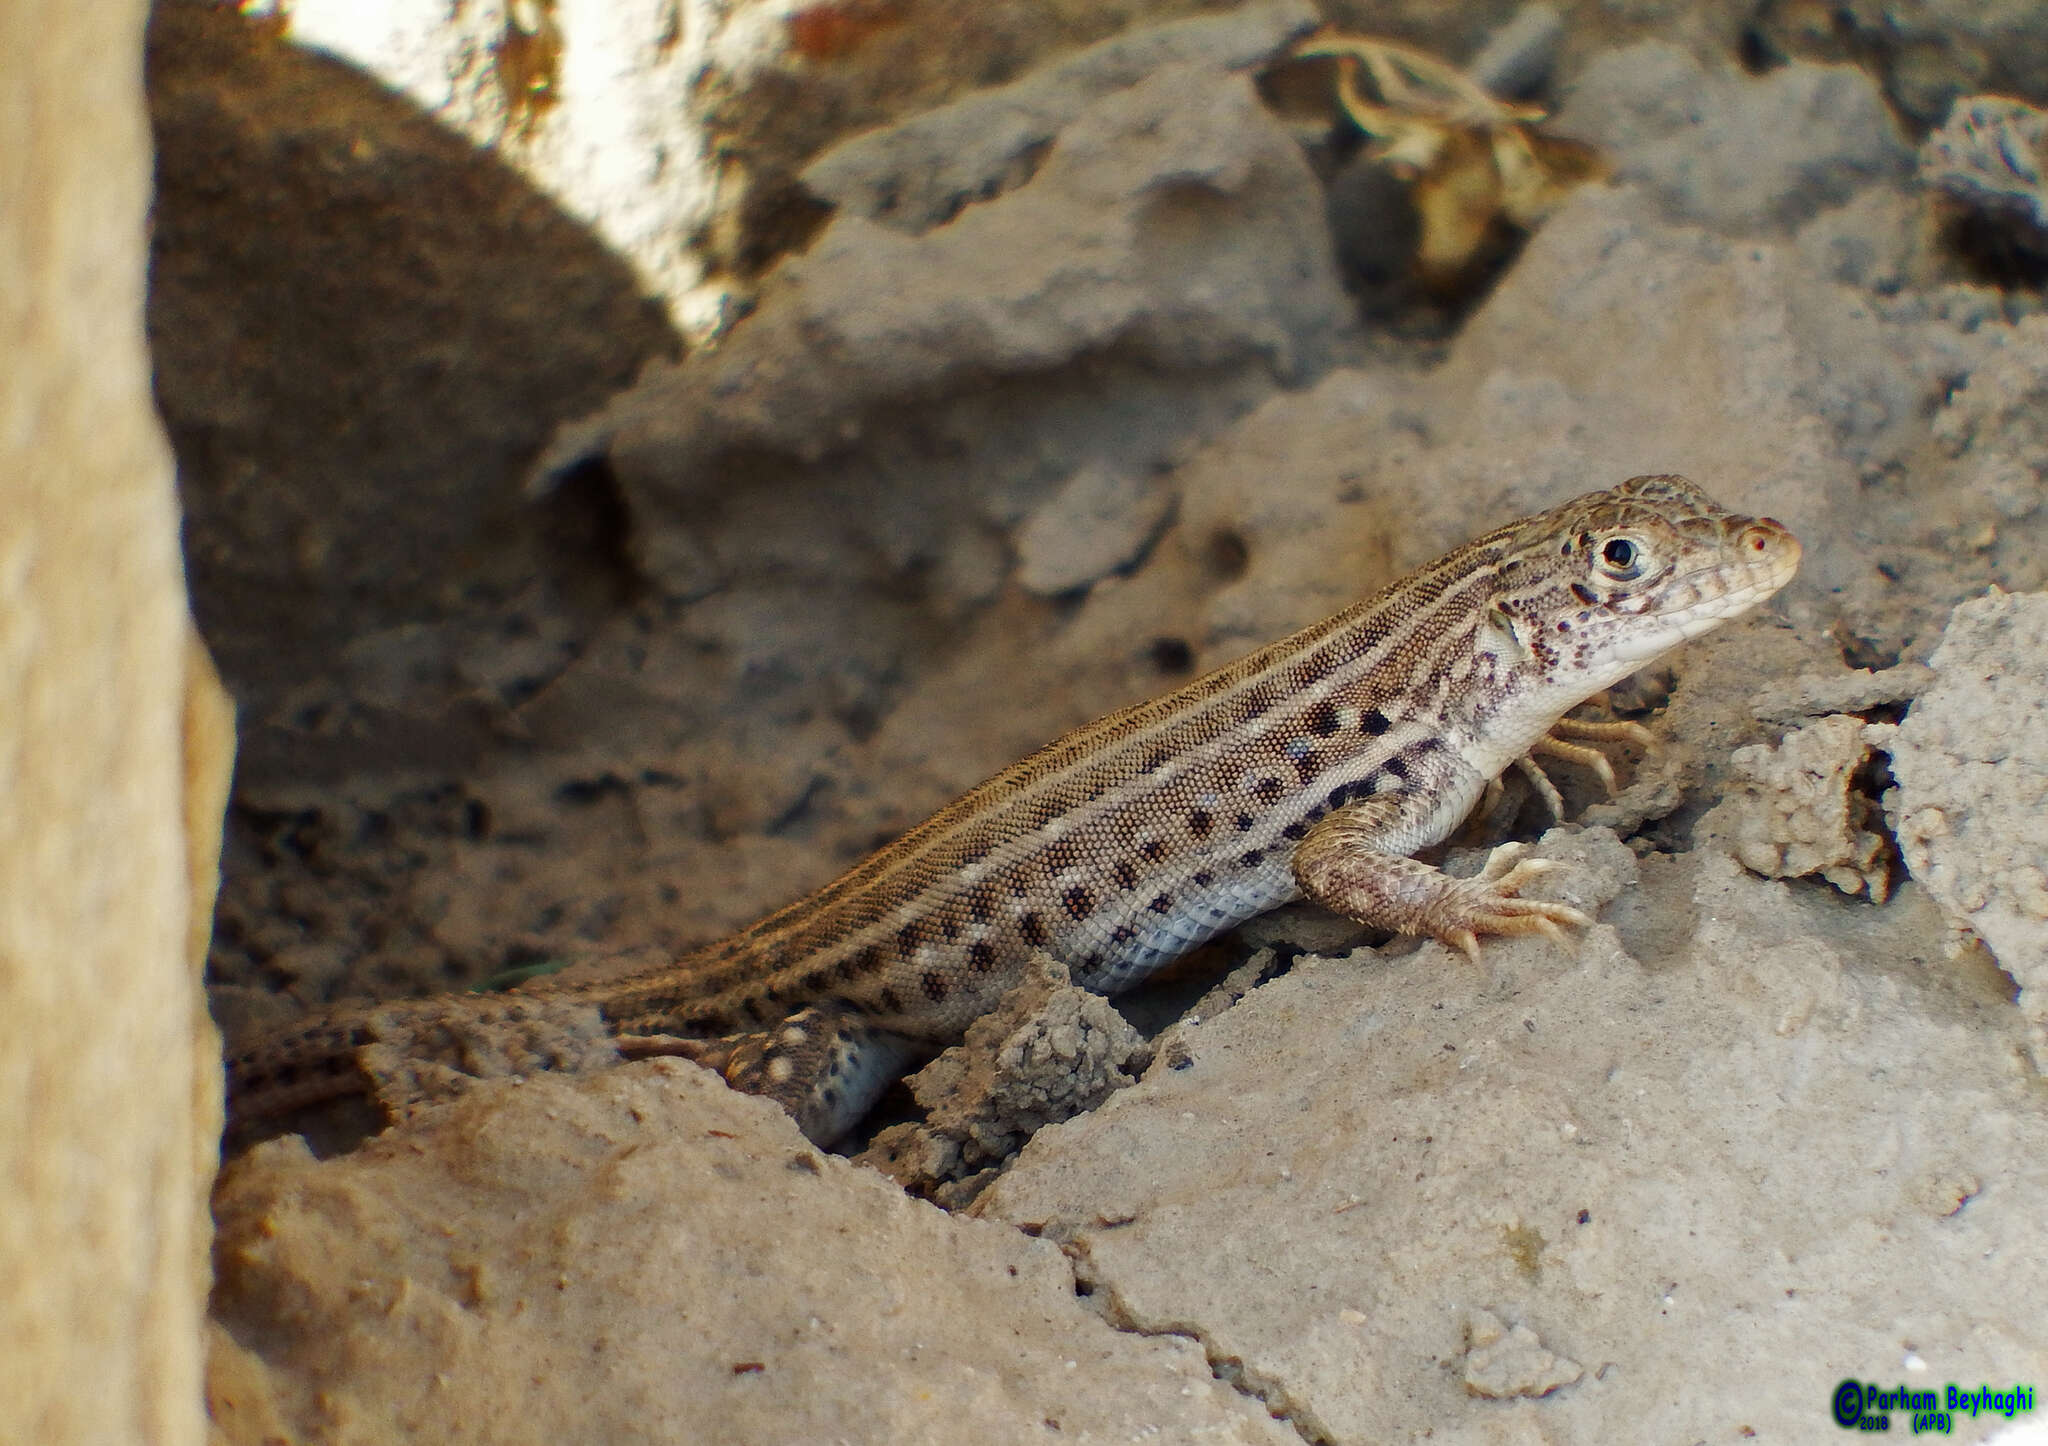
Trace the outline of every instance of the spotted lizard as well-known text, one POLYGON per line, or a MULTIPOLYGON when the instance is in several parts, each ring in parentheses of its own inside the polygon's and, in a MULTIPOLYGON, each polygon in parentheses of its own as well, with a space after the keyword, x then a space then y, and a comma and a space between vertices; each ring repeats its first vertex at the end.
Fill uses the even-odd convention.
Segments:
POLYGON ((676 1053, 714 1066, 732 1086, 777 1100, 819 1144, 842 1137, 911 1061, 959 1038, 1045 951, 1087 988, 1114 995, 1249 917, 1304 897, 1368 925, 1438 939, 1476 959, 1480 939, 1590 925, 1581 910, 1518 893, 1548 865, 1501 844, 1476 876, 1457 878, 1411 856, 1449 836, 1504 769, 1519 765, 1541 780, 1532 754, 1562 755, 1612 777, 1595 743, 1648 738, 1641 725, 1568 720, 1566 712, 1674 647, 1754 607, 1790 581, 1800 544, 1776 521, 1730 513, 1685 478, 1647 475, 1489 532, 1325 620, 1163 695, 1078 728, 989 779, 824 887, 722 941, 629 977, 327 1012, 258 1040, 228 1058, 230 1117, 242 1123, 377 1089, 370 1057, 381 1038, 433 1038, 458 1061, 470 1041, 550 1016, 582 1018, 608 1060, 676 1053))

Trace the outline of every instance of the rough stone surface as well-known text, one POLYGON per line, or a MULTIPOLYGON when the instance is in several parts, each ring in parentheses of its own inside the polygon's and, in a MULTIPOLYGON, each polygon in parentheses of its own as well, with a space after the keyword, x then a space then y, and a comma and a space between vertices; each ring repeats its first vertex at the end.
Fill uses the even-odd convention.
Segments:
POLYGON ((1079 471, 1017 530, 1017 583, 1032 592, 1052 597, 1084 588, 1111 574, 1131 568, 1155 539, 1171 508, 1173 498, 1167 490, 1093 464, 1079 471))
MULTIPOLYGON (((1927 952, 1932 904, 1910 887, 1883 910, 1753 879, 1711 853, 1648 864, 1570 956, 1537 941, 1498 944, 1478 971, 1435 944, 1403 957, 1307 961, 1202 1028, 1186 1069, 1154 1073, 1094 1113, 1041 1133, 976 1209, 1064 1242, 1114 1317, 1136 1330, 1190 1333, 1306 1433, 1330 1442, 1663 1439, 1803 1438, 1844 1372, 1917 1383, 2025 1379, 2048 1345, 2032 1296, 2045 1287, 2035 1211, 2048 1135, 2020 1049, 2025 1034, 1990 970, 1951 971, 1927 952), (1479 1399, 1465 1385, 1474 1307, 1532 1333, 1481 1394, 1556 1386, 1541 1398, 1479 1399), (1721 1363, 1743 1387, 1687 1386, 1702 1359, 1721 1363), (1568 1364, 1535 1370, 1535 1350, 1584 1365, 1575 1385, 1568 1364)), ((1584 907, 1621 889, 1629 856, 1584 834, 1561 881, 1584 907)), ((1983 1440, 1986 1424, 1958 1419, 1959 1434, 1983 1440)))
POLYGON ((995 1009, 970 1026, 962 1043, 944 1051, 906 1081, 927 1118, 884 1129, 858 1158, 911 1190, 954 1209, 967 1203, 1038 1129, 1099 1106, 1114 1091, 1134 1082, 1149 1052, 1137 1032, 1105 998, 1073 985, 1066 967, 1046 957, 995 1009))
POLYGON ((1344 310, 1315 181, 1293 140, 1259 105, 1247 79, 1217 65, 1178 60, 1081 109, 1028 182, 915 237, 851 214, 834 219, 806 253, 778 270, 753 317, 724 346, 653 374, 555 447, 549 466, 560 469, 600 453, 616 473, 633 514, 636 560, 658 586, 678 597, 698 596, 723 580, 691 519, 732 484, 734 463, 763 454, 816 462, 860 437, 878 408, 916 403, 952 385, 957 374, 1032 377, 1105 352, 1155 371, 1194 373, 1252 363, 1283 378, 1317 367, 1344 310))
POLYGON ((2048 498, 2048 317, 2030 316, 1999 338, 1997 347, 1951 394, 1933 423, 1933 438, 1950 457, 1969 457, 1971 480, 2006 523, 2034 517, 2048 498))
POLYGON ((2000 95, 1959 98, 1941 126, 1927 136, 1920 149, 1919 168, 1922 181, 1943 191, 1967 209, 2014 231, 2024 247, 2039 255, 2048 255, 2048 118, 2048 111, 2000 95))
POLYGON ((471 759, 490 735, 489 712, 545 684, 616 597, 619 586, 587 498, 539 513, 521 503, 518 478, 558 423, 589 408, 679 341, 626 265, 525 179, 356 69, 288 43, 226 8, 170 0, 152 14, 147 73, 158 160, 152 221, 149 319, 156 397, 178 457, 195 611, 250 724, 244 765, 258 777, 332 776, 372 759, 471 759), (479 679, 468 659, 517 639, 479 679))
POLYGON ((1731 852, 1744 867, 1766 878, 1793 878, 1818 874, 1847 895, 1866 894, 1880 904, 1890 893, 1887 839, 1866 826, 1877 818, 1878 801, 1855 787, 1856 778, 1870 752, 1863 719, 1850 715, 1835 715, 1790 732, 1778 745, 1749 745, 1732 753, 1733 780, 1727 798, 1700 820, 1695 838, 1731 852))
POLYGON ((1583 1378, 1583 1367, 1548 1352, 1535 1332, 1523 1324, 1508 1325, 1490 1311, 1476 1309, 1469 1313, 1466 1325, 1467 1348, 1461 1377, 1468 1393, 1476 1397, 1499 1400, 1516 1396, 1541 1397, 1583 1378))
POLYGON ((2048 16, 2031 0, 1857 0, 1822 6, 1799 0, 1766 0, 1748 11, 1749 40, 1767 57, 1859 62, 1870 67, 1882 81, 1888 98, 1902 113, 1923 126, 1937 125, 1958 96, 1985 90, 2048 102, 2048 16))
POLYGON ((1902 704, 1930 689, 1936 676, 1924 663, 1907 663, 1883 669, 1841 670, 1803 675, 1788 684, 1776 685, 1759 693, 1751 702, 1757 717, 1770 722, 1793 723, 1837 713, 1862 713, 1880 707, 1902 704))
POLYGON ((1886 794, 1885 807, 1908 870, 1923 884, 1964 939, 1980 939, 2020 987, 2020 1006, 2032 1024, 2035 1064, 2048 1072, 2048 709, 2048 594, 1986 597, 1960 606, 1930 660, 1938 679, 1886 741, 1897 786, 1886 794))
POLYGON ((405 1134, 326 1163, 281 1140, 249 1153, 221 1181, 210 1399, 227 1441, 834 1440, 883 1443, 1021 1439, 1294 1442, 1293 1434, 1216 1380, 1191 1341, 1116 1333, 1076 1300, 1070 1270, 1054 1246, 907 1199, 881 1176, 812 1150, 774 1106, 733 1094, 696 1066, 661 1060, 592 1077, 482 1086, 405 1134), (562 1390, 564 1376, 582 1381, 594 1354, 603 1385, 562 1390))
POLYGON ((1913 155, 1870 77, 1853 66, 1788 65, 1752 78, 1731 67, 1709 68, 1681 47, 1652 39, 1600 57, 1573 80, 1554 128, 1600 146, 1610 154, 1616 180, 1645 185, 1669 215, 1724 231, 1746 231, 1803 220, 1876 181, 1904 177, 1913 155))
POLYGON ((1247 70, 1270 59, 1294 37, 1317 24, 1316 11, 1304 0, 1263 0, 1231 11, 1131 30, 1006 85, 976 92, 898 124, 854 136, 812 161, 800 174, 804 186, 840 211, 918 234, 1027 181, 1063 129, 1092 104, 1168 65, 1194 65, 1211 72, 1247 70))
POLYGON ((205 1204, 221 1117, 217 1046, 198 986, 234 725, 192 629, 180 568, 173 464, 150 394, 151 363, 143 338, 151 159, 138 64, 146 7, 128 3, 0 10, 0 363, 0 1119, 0 1174, 7 1181, 0 1245, 0 1441, 68 1443, 145 1441, 194 1446, 205 1437, 199 1401, 207 1242, 205 1204))

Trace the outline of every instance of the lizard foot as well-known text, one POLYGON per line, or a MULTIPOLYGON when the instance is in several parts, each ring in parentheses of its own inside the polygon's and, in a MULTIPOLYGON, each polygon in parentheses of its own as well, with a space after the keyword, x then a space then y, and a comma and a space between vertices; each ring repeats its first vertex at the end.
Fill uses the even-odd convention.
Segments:
POLYGON ((785 1108, 812 1143, 828 1147, 865 1116, 881 1094, 922 1051, 914 1042, 876 1027, 855 1012, 832 1004, 803 1008, 773 1028, 706 1041, 653 1034, 621 1036, 616 1042, 620 1053, 630 1059, 667 1055, 685 1057, 714 1070, 734 1089, 768 1098, 785 1108))
POLYGON ((1425 912, 1422 931, 1479 962, 1479 937, 1540 933, 1562 948, 1569 945, 1562 926, 1589 928, 1595 920, 1581 910, 1567 904, 1518 898, 1519 888, 1560 866, 1556 861, 1522 858, 1527 846, 1513 841, 1495 848, 1478 876, 1449 880, 1450 885, 1425 912))
POLYGON ((1513 842, 1496 848, 1478 875, 1457 879, 1422 861, 1387 851, 1378 844, 1385 831, 1383 814, 1394 805, 1390 795, 1382 795, 1328 816, 1308 832, 1292 858, 1296 880, 1306 897, 1367 925, 1435 938, 1476 961, 1482 937, 1538 933, 1564 946, 1564 927, 1584 928, 1594 921, 1582 911, 1566 904, 1519 898, 1519 890, 1558 865, 1551 861, 1523 858, 1527 846, 1513 842))
POLYGON ((1557 759, 1586 769, 1594 774, 1610 798, 1619 791, 1612 763, 1597 745, 1631 744, 1650 754, 1661 747, 1656 735, 1643 725, 1632 721, 1602 722, 1565 717, 1558 720, 1515 765, 1535 789, 1553 818, 1561 822, 1565 816, 1562 797, 1536 760, 1539 755, 1557 759))

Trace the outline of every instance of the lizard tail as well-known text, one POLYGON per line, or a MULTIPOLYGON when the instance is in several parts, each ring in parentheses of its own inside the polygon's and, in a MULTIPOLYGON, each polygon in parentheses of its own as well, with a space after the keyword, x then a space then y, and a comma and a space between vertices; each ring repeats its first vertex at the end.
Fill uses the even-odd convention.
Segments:
POLYGON ((356 1050, 372 1041, 365 1012, 337 1011, 314 1017, 287 1031, 268 1035, 226 1058, 226 1112, 231 1129, 286 1116, 345 1097, 369 1093, 370 1085, 357 1063, 356 1050))

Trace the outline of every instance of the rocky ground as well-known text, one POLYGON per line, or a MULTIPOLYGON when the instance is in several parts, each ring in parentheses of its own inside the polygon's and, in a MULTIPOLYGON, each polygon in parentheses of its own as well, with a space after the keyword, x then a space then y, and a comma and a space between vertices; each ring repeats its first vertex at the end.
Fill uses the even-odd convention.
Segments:
POLYGON ((1457 59, 1489 52, 1602 169, 1460 278, 1415 276, 1416 197, 1293 105, 1276 57, 1318 12, 1277 0, 1208 12, 1119 10, 1111 39, 1063 20, 904 79, 917 104, 864 105, 921 10, 822 6, 720 103, 782 200, 733 217, 725 261, 675 284, 362 75, 225 12, 166 7, 151 60, 162 174, 151 334, 185 487, 195 606, 242 706, 243 747, 213 961, 215 1011, 231 1034, 343 996, 425 994, 535 962, 578 964, 707 939, 801 893, 1031 746, 1319 617, 1486 527, 1633 473, 1676 471, 1801 535, 1803 574, 1771 608, 1689 648, 1617 699, 1668 740, 1617 800, 1568 778, 1574 825, 1548 832, 1513 794, 1461 842, 1521 833, 1570 866, 1545 882, 1602 920, 1574 951, 1506 941, 1475 968, 1435 945, 1375 947, 1305 910, 1255 925, 1126 1018, 1047 979, 966 1056, 942 1060, 866 1156, 959 1214, 806 1145, 782 1116, 677 1062, 493 1085, 336 1159, 275 1141, 231 1164, 218 1189, 213 1404, 223 1439, 696 1439, 1795 1440, 1821 1434, 1839 1380, 1923 1389, 2042 1384, 2048 1037, 2047 273, 2038 112, 1955 97, 1999 88, 2048 103, 2025 6, 1816 22, 1792 5, 1389 15, 1402 38, 1457 59), (735 322, 708 341, 679 301, 724 276, 735 322), (1049 1105, 1046 1063, 1100 1088, 1049 1105))

